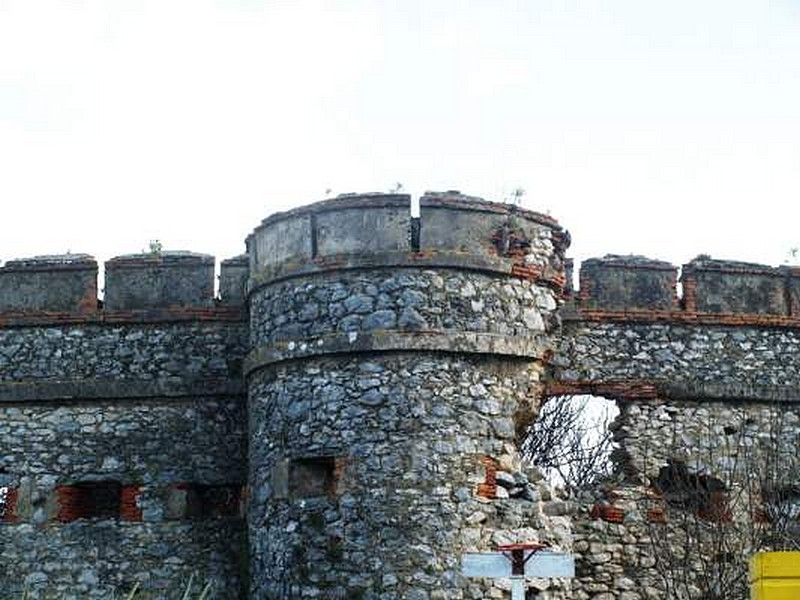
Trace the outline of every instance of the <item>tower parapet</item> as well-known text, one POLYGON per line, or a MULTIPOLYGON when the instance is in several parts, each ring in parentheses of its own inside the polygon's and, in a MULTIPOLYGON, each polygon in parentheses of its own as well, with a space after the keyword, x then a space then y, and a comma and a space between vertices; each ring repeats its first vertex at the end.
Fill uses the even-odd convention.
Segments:
POLYGON ((264 279, 291 274, 317 266, 323 268, 329 260, 370 255, 379 255, 395 251, 406 252, 410 249, 410 196, 394 194, 367 194, 363 195, 345 195, 333 200, 327 200, 268 217, 247 239, 251 272, 261 274, 264 279))

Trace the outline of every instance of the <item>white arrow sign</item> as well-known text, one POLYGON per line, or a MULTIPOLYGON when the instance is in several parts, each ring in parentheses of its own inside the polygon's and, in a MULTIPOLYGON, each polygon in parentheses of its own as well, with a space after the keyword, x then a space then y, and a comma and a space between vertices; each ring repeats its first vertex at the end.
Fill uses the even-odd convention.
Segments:
MULTIPOLYGON (((512 577, 512 562, 506 554, 499 552, 488 552, 486 553, 470 553, 462 556, 462 573, 468 577, 512 577)), ((574 577, 575 567, 573 555, 544 551, 539 551, 525 562, 524 575, 528 577, 574 577)))

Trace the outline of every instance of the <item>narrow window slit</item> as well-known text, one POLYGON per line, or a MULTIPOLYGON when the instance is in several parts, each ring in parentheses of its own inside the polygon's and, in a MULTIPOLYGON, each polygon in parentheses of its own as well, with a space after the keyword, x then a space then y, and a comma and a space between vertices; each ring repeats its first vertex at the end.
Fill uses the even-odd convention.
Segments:
POLYGON ((338 481, 341 468, 341 460, 331 456, 320 456, 322 457, 299 458, 291 460, 289 466, 289 496, 293 499, 312 498, 316 497, 333 496, 337 494, 338 481))

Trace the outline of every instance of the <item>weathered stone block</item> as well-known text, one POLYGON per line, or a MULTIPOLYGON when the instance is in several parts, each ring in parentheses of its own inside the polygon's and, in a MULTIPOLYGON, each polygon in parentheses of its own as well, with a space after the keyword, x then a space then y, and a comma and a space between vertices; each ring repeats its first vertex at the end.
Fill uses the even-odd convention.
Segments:
POLYGON ((456 252, 489 257, 506 256, 515 256, 519 250, 533 255, 538 250, 545 254, 549 248, 545 247, 553 229, 559 229, 555 221, 546 216, 519 208, 515 205, 492 203, 463 195, 455 191, 442 193, 427 192, 420 200, 420 249, 456 252), (521 245, 525 248, 514 248, 521 245))
POLYGON ((410 239, 411 221, 408 197, 402 197, 402 201, 396 204, 371 206, 335 211, 320 212, 316 218, 317 256, 321 257, 341 254, 372 253, 399 251, 408 251, 410 247, 410 239))
POLYGON ((795 266, 780 267, 785 279, 786 290, 787 308, 792 316, 800 316, 800 267, 795 266))
POLYGON ((588 259, 582 263, 580 271, 580 297, 583 307, 619 311, 630 310, 671 310, 675 304, 675 288, 677 280, 677 268, 666 262, 631 255, 627 256, 609 255, 602 258, 588 259))
POLYGON ((161 253, 129 255, 113 258, 106 263, 105 305, 106 310, 119 310, 169 308, 209 307, 213 304, 214 292, 214 258, 208 255, 185 252, 165 252, 161 253))
POLYGON ((97 311, 97 264, 93 257, 85 254, 69 254, 41 256, 7 262, 0 270, 0 312, 61 312, 84 313, 97 311))
POLYGON ((249 274, 249 263, 247 255, 242 255, 222 261, 220 273, 220 296, 222 304, 237 306, 244 304, 246 297, 246 287, 249 274))
POLYGON ((290 213, 286 216, 276 215, 266 220, 248 239, 248 249, 251 271, 260 266, 280 264, 289 261, 295 261, 308 260, 312 258, 312 227, 310 214, 301 214, 290 213))
POLYGON ((685 301, 687 309, 699 312, 780 315, 789 315, 786 299, 785 289, 786 275, 779 270, 763 265, 732 261, 715 260, 705 257, 698 257, 683 267, 681 280, 683 284, 685 301))
POLYGON ((283 213, 277 213, 264 220, 248 239, 251 273, 261 268, 273 269, 277 267, 292 268, 316 258, 402 251, 409 251, 411 231, 410 196, 403 194, 373 194, 343 195, 331 200, 323 201, 283 213))

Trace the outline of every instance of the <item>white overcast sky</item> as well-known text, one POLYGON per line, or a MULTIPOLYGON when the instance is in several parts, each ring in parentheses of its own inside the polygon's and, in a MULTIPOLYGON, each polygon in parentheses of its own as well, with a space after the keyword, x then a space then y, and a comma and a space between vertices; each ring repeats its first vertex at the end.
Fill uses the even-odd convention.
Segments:
POLYGON ((527 207, 554 215, 573 235, 572 255, 579 259, 609 253, 638 253, 680 264, 700 253, 779 265, 800 241, 800 0, 472 0, 319 1, 233 0, 0 1, 0 260, 47 253, 86 252, 102 259, 147 248, 150 239, 160 239, 165 249, 196 250, 224 258, 243 252, 243 239, 267 214, 323 198, 326 192, 387 191, 399 181, 410 194, 449 189, 500 200, 522 186, 527 207))

